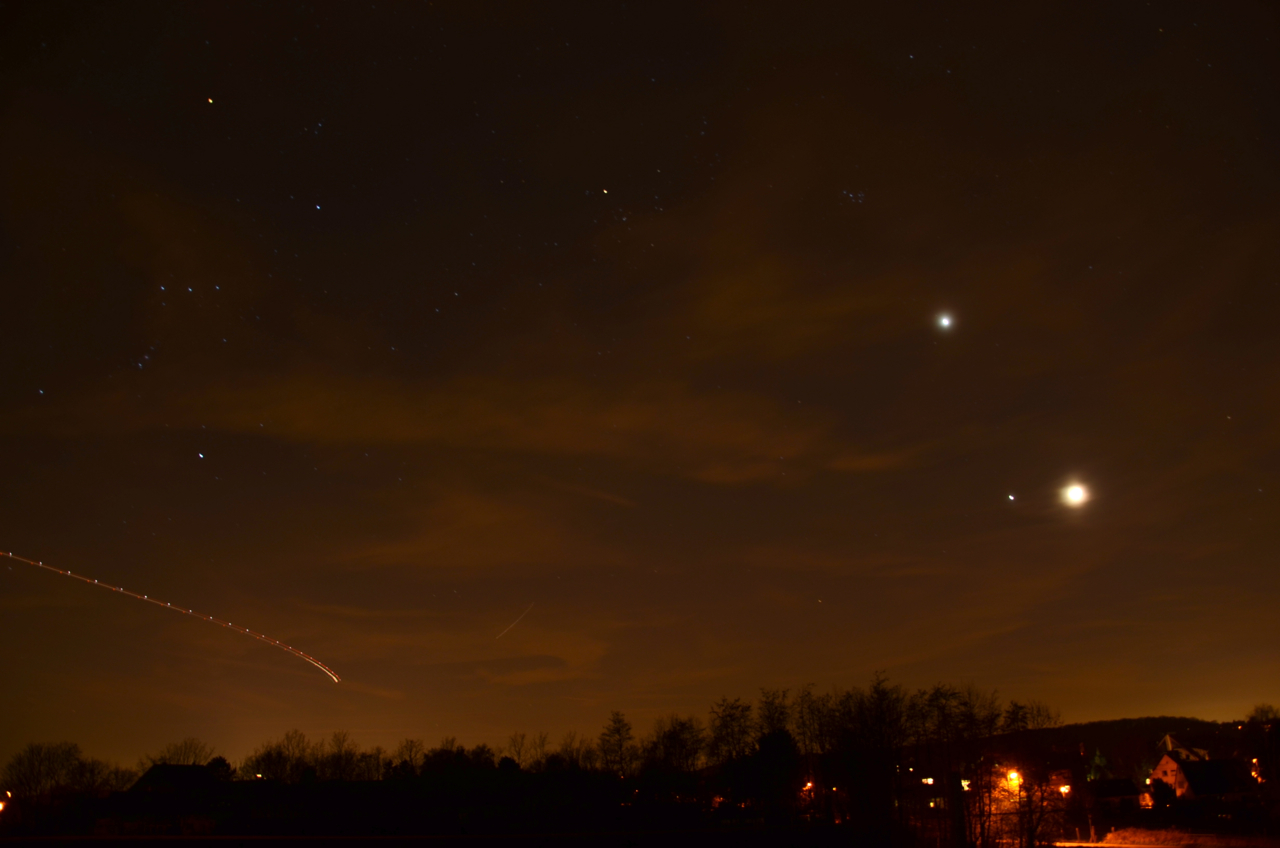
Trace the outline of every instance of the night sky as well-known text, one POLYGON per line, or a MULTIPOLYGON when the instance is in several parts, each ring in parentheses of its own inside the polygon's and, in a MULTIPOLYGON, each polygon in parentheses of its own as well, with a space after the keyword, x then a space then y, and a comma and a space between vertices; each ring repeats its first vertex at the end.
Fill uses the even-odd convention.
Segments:
POLYGON ((1228 720, 1280 695, 1280 244, 1280 27, 1269 3, 1186 3, 829 5, 386 3, 38 4, 0 6, 0 262, 4 356, 0 379, 0 548, 268 633, 332 665, 341 684, 295 657, 222 628, 7 560, 0 563, 0 759, 29 741, 77 740, 90 755, 125 761, 191 734, 235 758, 292 728, 391 747, 404 736, 501 744, 513 730, 596 733, 614 708, 644 732, 655 716, 773 687, 864 685, 877 669, 908 687, 964 682, 1057 706, 1067 722, 1159 713, 1228 720), (1063 502, 1068 485, 1085 486, 1084 503, 1063 502))

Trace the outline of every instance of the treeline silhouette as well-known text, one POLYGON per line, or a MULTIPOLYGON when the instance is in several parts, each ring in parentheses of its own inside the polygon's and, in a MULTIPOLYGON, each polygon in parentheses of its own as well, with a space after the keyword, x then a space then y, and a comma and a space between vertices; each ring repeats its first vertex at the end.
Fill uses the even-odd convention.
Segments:
POLYGON ((75 745, 29 745, 11 759, 3 773, 4 787, 13 791, 18 810, 0 813, 0 833, 222 833, 233 834, 502 833, 785 828, 818 834, 836 832, 883 843, 925 841, 935 848, 988 848, 997 844, 1029 846, 1095 823, 1068 783, 1084 783, 1097 766, 1078 745, 1047 744, 1047 732, 1060 724, 1057 712, 1038 702, 1002 701, 993 691, 944 685, 911 692, 878 674, 867 687, 828 691, 763 689, 755 701, 724 697, 712 704, 706 716, 666 714, 639 736, 624 713, 614 710, 596 734, 567 733, 554 745, 546 733, 513 732, 501 746, 462 746, 451 736, 430 747, 422 739, 406 738, 392 750, 360 747, 345 731, 315 740, 295 729, 254 749, 236 768, 199 740, 187 739, 142 758, 135 771, 84 759, 75 745))

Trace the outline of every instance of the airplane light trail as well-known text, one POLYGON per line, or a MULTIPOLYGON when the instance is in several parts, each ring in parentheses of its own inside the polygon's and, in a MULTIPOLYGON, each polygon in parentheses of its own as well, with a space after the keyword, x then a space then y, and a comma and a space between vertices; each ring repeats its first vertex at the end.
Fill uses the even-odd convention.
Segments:
POLYGON ((85 583, 116 592, 203 620, 211 622, 248 636, 297 656, 324 672, 336 683, 342 680, 333 670, 315 658, 264 634, 258 633, 222 620, 143 595, 65 570, 46 565, 42 562, 30 560, 16 555, 11 552, 1 552, 10 559, 31 565, 51 572, 76 579, 85 583))
POLYGON ((532 609, 533 603, 531 603, 527 609, 510 625, 495 638, 495 641, 500 638, 522 620, 525 615, 532 609))

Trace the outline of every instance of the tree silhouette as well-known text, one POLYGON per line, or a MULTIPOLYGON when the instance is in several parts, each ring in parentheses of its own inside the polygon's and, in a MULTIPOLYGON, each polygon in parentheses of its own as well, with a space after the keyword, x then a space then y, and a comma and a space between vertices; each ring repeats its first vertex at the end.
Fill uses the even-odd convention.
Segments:
POLYGON ((774 689, 760 688, 761 695, 758 708, 758 736, 763 737, 771 733, 788 729, 790 722, 790 706, 787 700, 788 689, 774 689))
POLYGON ((34 797, 44 795, 58 787, 65 786, 71 781, 74 771, 81 758, 80 747, 73 742, 56 743, 29 743, 9 760, 4 769, 4 782, 7 787, 12 787, 12 791, 23 797, 34 797))
POLYGON ((1247 717, 1246 721, 1264 724, 1272 723, 1280 720, 1280 709, 1268 703, 1260 703, 1253 708, 1247 717))
POLYGON ((673 714, 656 719, 652 734, 642 744, 645 768, 664 772, 689 773, 697 769, 705 743, 705 732, 701 721, 694 716, 682 717, 673 714))
POLYGON ((557 752, 568 766, 579 769, 589 769, 595 767, 599 754, 597 748, 589 739, 579 736, 577 732, 572 730, 565 733, 557 752))
POLYGON ((230 781, 234 779, 235 772, 230 763, 223 756, 215 756, 205 765, 214 775, 220 781, 230 781))
POLYGON ((216 755, 213 747, 194 737, 187 737, 179 742, 170 743, 162 748, 157 753, 145 756, 140 763, 140 768, 144 769, 157 764, 188 765, 204 765, 216 755))
POLYGON ((712 763, 720 764, 744 757, 751 753, 755 746, 755 730, 752 720, 752 707, 738 698, 730 699, 722 696, 711 708, 707 749, 708 757, 712 763))
POLYGON ((306 779, 317 775, 316 761, 323 753, 323 744, 312 745, 302 731, 296 729, 287 732, 280 741, 264 743, 245 759, 240 768, 240 776, 245 779, 259 778, 290 783, 299 783, 306 779))
POLYGON ((549 734, 543 731, 539 731, 536 735, 532 737, 529 743, 529 752, 530 768, 536 770, 540 770, 545 767, 546 761, 549 754, 548 748, 549 738, 549 734))
POLYGON ((621 711, 611 711, 610 719, 600 734, 598 746, 603 767, 611 773, 620 775, 625 773, 630 768, 633 736, 631 726, 621 711))
POLYGON ((527 746, 527 738, 525 732, 514 732, 509 738, 507 748, 507 752, 519 768, 524 768, 527 746))
POLYGON ((358 748, 346 731, 334 731, 331 735, 327 749, 320 759, 322 766, 321 775, 327 779, 350 780, 354 778, 357 770, 358 748))
POLYGON ((401 741, 392 755, 392 759, 397 765, 406 764, 409 774, 417 774, 421 769, 425 756, 425 745, 421 739, 407 738, 401 741))
POLYGON ((137 778, 136 771, 96 759, 83 757, 78 744, 67 742, 48 744, 30 743, 14 755, 5 766, 2 775, 4 786, 21 798, 41 798, 58 791, 96 795, 127 789, 137 778))
MULTIPOLYGON (((390 832, 452 832, 510 828, 651 826, 677 829, 752 822, 780 825, 804 820, 841 825, 858 841, 926 845, 938 848, 1025 848, 1063 833, 1070 793, 1064 793, 1063 751, 1050 748, 1043 730, 1059 722, 1055 711, 1036 701, 1001 702, 993 692, 942 685, 910 692, 877 674, 866 689, 848 688, 815 695, 811 684, 795 690, 763 688, 756 704, 725 695, 710 705, 708 721, 676 713, 659 717, 639 745, 624 713, 614 710, 594 740, 569 730, 551 754, 547 734, 512 733, 501 753, 482 743, 466 749, 451 735, 429 751, 419 739, 403 739, 390 756, 379 747, 363 749, 343 730, 314 742, 295 729, 257 748, 241 765, 239 777, 303 785, 226 793, 227 798, 272 798, 295 807, 290 815, 310 829, 355 798, 344 827, 360 829, 359 815, 390 832), (387 787, 341 784, 390 780, 387 787), (316 780, 337 785, 312 788, 316 780)), ((125 788, 133 774, 82 756, 75 745, 28 745, 5 766, 5 783, 47 810, 70 809, 75 792, 105 797, 112 788, 125 788)), ((201 764, 225 780, 231 776, 230 764, 192 737, 144 758, 147 763, 201 764)), ((1273 762, 1275 709, 1262 704, 1250 715, 1244 741, 1262 765, 1273 762)), ((1079 781, 1088 765, 1082 754, 1076 767, 1079 781)), ((1102 773, 1104 762, 1096 757, 1094 774, 1102 773)))

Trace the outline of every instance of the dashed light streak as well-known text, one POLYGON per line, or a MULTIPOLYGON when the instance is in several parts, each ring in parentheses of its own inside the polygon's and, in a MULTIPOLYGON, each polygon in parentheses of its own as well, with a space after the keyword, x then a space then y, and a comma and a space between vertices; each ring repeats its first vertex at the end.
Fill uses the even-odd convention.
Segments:
POLYGON ((527 609, 513 622, 496 637, 495 640, 499 639, 518 624, 533 607, 535 603, 531 603, 527 609))
POLYGON ((73 578, 82 582, 115 592, 193 617, 210 622, 243 634, 287 652, 309 663, 325 673, 336 683, 342 680, 331 668, 312 656, 270 637, 193 610, 179 607, 166 602, 143 595, 65 570, 56 568, 38 561, 34 561, 9 552, 2 554, 13 560, 28 564, 54 573, 73 578))

